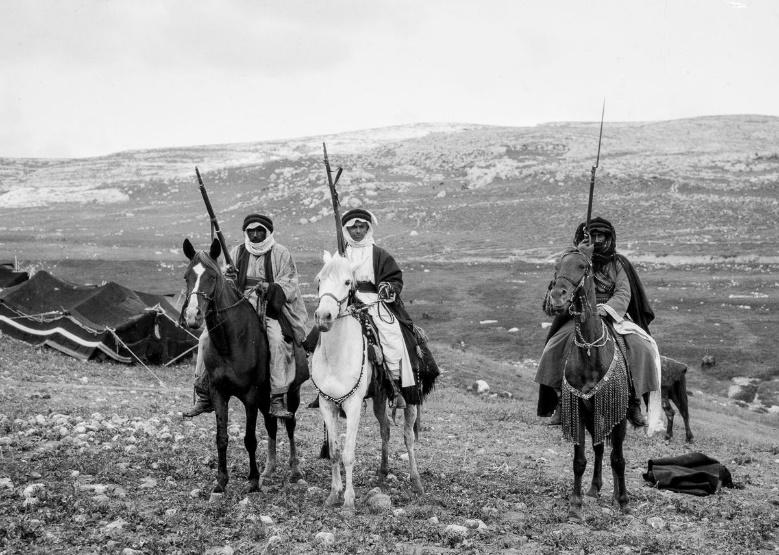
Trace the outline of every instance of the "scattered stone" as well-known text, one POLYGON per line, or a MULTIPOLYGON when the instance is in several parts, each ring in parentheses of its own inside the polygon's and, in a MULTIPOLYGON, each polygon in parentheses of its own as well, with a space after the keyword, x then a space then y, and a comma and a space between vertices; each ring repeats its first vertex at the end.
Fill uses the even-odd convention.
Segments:
POLYGON ((27 486, 23 491, 23 498, 30 498, 34 497, 37 492, 44 489, 44 483, 34 483, 27 486))
POLYGON ((433 516, 428 519, 429 524, 437 525, 439 524, 439 520, 437 516, 433 516))
POLYGON ((190 491, 189 496, 191 498, 196 498, 200 497, 201 493, 202 493, 200 489, 194 489, 190 491))
POLYGON ((83 384, 88 384, 89 380, 87 377, 82 377, 81 379, 80 377, 80 382, 83 384))
POLYGON ((478 519, 467 519, 465 522, 465 526, 470 529, 485 529, 487 528, 486 524, 482 521, 478 519))
POLYGON ((308 496, 318 496, 324 493, 324 490, 316 486, 312 486, 308 488, 307 487, 306 494, 308 496))
POLYGON ((451 524, 447 525, 444 532, 446 536, 456 539, 463 539, 467 537, 468 533, 468 529, 464 526, 460 525, 451 524))
POLYGON ((480 394, 487 394, 490 390, 489 386, 486 381, 482 380, 478 380, 474 382, 472 387, 475 393, 480 394))
POLYGON ((409 459, 409 454, 407 453, 401 453, 399 456, 399 458, 403 461, 408 461, 409 459))
POLYGON ((105 530, 109 531, 114 530, 122 530, 128 523, 123 518, 119 518, 105 526, 105 530))
POLYGON ((483 515, 486 517, 492 517, 497 516, 499 512, 497 508, 486 506, 481 509, 482 516, 483 515))
POLYGON ((261 522, 265 524, 267 526, 272 526, 274 523, 273 519, 270 516, 266 515, 261 515, 260 518, 261 522))
POLYGON ((266 547, 266 549, 268 549, 276 545, 279 545, 282 541, 282 540, 281 536, 276 535, 272 535, 268 540, 266 547))
POLYGON ((407 515, 407 513, 403 508, 400 508, 393 510, 393 516, 398 517, 402 517, 407 515))
POLYGON ((381 493, 372 496, 368 499, 367 504, 369 508, 379 511, 383 510, 387 510, 391 509, 391 499, 388 495, 381 493))
POLYGON ((178 513, 177 509, 173 508, 169 509, 168 508, 165 512, 165 516, 168 517, 173 516, 178 513))
POLYGON ((209 501, 210 503, 214 503, 218 502, 223 498, 224 494, 222 493, 212 492, 210 496, 209 501))
POLYGON ((129 548, 125 548, 122 552, 122 555, 143 555, 143 551, 129 548))
POLYGON ((233 555, 234 551, 232 547, 228 546, 215 546, 209 548, 205 551, 205 555, 233 555))
POLYGON ((5 436, 4 437, 0 437, 0 447, 7 446, 11 446, 13 441, 11 437, 5 436))
POLYGON ((14 486, 12 480, 9 478, 0 478, 0 489, 10 489, 12 490, 14 486))
POLYGON ((333 533, 327 532, 318 532, 315 537, 315 543, 327 546, 335 544, 335 538, 333 533))
POLYGON ((659 517, 649 517, 646 521, 647 525, 648 525, 655 529, 662 529, 665 527, 665 523, 663 519, 659 517))

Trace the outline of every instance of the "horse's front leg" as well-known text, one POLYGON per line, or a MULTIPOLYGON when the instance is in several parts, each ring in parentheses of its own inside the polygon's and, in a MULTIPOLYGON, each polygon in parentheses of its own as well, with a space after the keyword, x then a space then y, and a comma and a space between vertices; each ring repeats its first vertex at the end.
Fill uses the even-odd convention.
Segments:
POLYGON ((353 395, 343 403, 343 409, 346 415, 346 435, 344 443, 342 459, 345 471, 344 509, 348 511, 353 511, 355 503, 355 494, 353 486, 353 469, 355 462, 356 441, 360 418, 360 412, 362 404, 362 395, 357 394, 353 395))
POLYGON ((571 496, 568 516, 579 521, 583 521, 584 519, 582 508, 582 477, 585 471, 587 465, 585 449, 586 441, 584 423, 581 417, 578 424, 578 435, 580 442, 574 449, 573 467, 574 477, 574 481, 573 490, 571 496))
POLYGON ((249 483, 249 493, 260 491, 259 476, 260 476, 257 463, 256 454, 257 445, 256 428, 258 409, 256 402, 249 401, 244 403, 246 415, 246 424, 244 440, 244 444, 249 456, 249 460, 250 472, 248 477, 249 483))
POLYGON ((285 425, 289 441, 289 447, 290 451, 289 460, 290 477, 289 479, 290 483, 296 483, 304 477, 299 468, 299 462, 295 440, 296 418, 293 412, 293 417, 286 420, 285 425))
POLYGON ((264 422, 268 437, 268 442, 265 466, 264 470, 261 476, 262 480, 266 480, 270 479, 275 471, 277 463, 277 439, 276 439, 278 428, 277 419, 269 415, 269 409, 263 411, 264 422))
POLYGON ((623 447, 624 439, 626 434, 627 420, 625 419, 612 430, 611 439, 612 449, 610 457, 614 484, 614 492, 613 499, 619 503, 620 511, 624 514, 630 514, 630 510, 628 506, 629 500, 625 479, 625 470, 626 464, 623 453, 623 447))
POLYGON ((218 457, 217 484, 214 486, 213 493, 225 493, 227 485, 229 481, 226 458, 229 437, 227 432, 228 418, 228 399, 224 399, 215 389, 211 389, 211 398, 215 409, 216 427, 216 442, 218 457))
POLYGON ((418 405, 408 404, 405 409, 404 438, 409 460, 409 467, 410 471, 409 478, 413 492, 419 494, 423 494, 424 490, 418 470, 414 451, 416 436, 414 429, 414 425, 416 421, 418 413, 418 405))
POLYGON ((382 440, 381 458, 378 473, 379 484, 383 485, 386 481, 389 471, 388 462, 389 454, 390 426, 386 408, 387 401, 386 394, 379 388, 379 390, 373 398, 373 411, 379 425, 380 436, 382 440))
POLYGON ((338 432, 338 415, 339 407, 334 403, 320 396, 320 410, 325 424, 328 444, 329 457, 331 465, 331 491, 325 502, 326 506, 333 506, 338 503, 340 494, 343 488, 340 472, 341 447, 338 432))
POLYGON ((603 480, 602 479, 602 464, 604 452, 604 444, 602 443, 593 447, 594 453, 595 454, 594 461, 592 483, 586 495, 593 498, 599 498, 603 480))

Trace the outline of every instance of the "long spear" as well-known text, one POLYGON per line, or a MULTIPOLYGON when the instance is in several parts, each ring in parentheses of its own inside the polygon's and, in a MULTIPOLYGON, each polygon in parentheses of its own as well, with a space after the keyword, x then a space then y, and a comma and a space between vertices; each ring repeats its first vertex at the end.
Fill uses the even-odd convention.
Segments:
POLYGON ((591 175, 590 184, 588 205, 586 222, 586 226, 588 238, 588 245, 593 245, 590 226, 593 200, 595 181, 595 176, 599 163, 599 159, 601 147, 603 124, 605 112, 605 99, 604 99, 602 112, 602 116, 600 128, 599 141, 597 155, 595 164, 591 169, 591 175))
POLYGON ((336 227, 336 231, 338 247, 338 253, 343 256, 345 252, 343 233, 339 206, 340 204, 338 194, 335 188, 343 170, 342 166, 337 168, 335 179, 333 179, 325 143, 323 141, 324 160, 332 202, 334 213, 336 227))

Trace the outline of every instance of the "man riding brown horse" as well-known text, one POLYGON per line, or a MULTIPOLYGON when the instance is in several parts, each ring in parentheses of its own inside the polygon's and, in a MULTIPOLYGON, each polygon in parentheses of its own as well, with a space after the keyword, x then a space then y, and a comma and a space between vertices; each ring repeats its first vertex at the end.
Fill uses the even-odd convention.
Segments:
MULTIPOLYGON (((641 411, 640 398, 643 393, 660 390, 659 370, 656 366, 657 347, 649 334, 649 324, 655 317, 637 273, 627 258, 616 252, 616 231, 612 224, 604 218, 593 218, 590 225, 591 237, 587 236, 586 223, 580 224, 576 230, 573 243, 575 247, 591 238, 594 245, 592 260, 599 315, 609 321, 619 323, 626 322, 632 328, 624 337, 627 349, 629 372, 633 386, 631 392, 627 417, 634 426, 643 427, 648 425, 641 411)), ((554 408, 557 396, 550 389, 559 392, 567 351, 574 329, 572 318, 567 313, 557 316, 552 324, 536 375, 535 381, 541 384, 539 403, 539 416, 549 416, 554 408)), ((559 406, 553 416, 552 424, 560 424, 559 406)))
MULTIPOLYGON (((225 276, 233 282, 255 308, 265 324, 270 351, 271 415, 277 418, 291 418, 292 414, 287 410, 285 395, 295 378, 296 362, 294 351, 295 345, 301 345, 306 337, 305 323, 307 319, 307 312, 299 290, 297 269, 290 253, 286 248, 275 241, 273 222, 268 216, 250 213, 243 221, 244 242, 232 249, 230 254, 237 267, 227 269, 225 276)), ((195 387, 198 399, 192 410, 183 413, 183 417, 193 417, 213 410, 209 392, 208 378, 202 358, 202 347, 198 352, 195 387)), ((201 346, 208 331, 204 331, 200 341, 201 346)))

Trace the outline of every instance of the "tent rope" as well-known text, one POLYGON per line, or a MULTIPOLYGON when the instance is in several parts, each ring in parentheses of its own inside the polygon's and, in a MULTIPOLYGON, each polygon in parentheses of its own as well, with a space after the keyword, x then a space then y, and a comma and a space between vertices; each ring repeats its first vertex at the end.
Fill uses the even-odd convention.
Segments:
POLYGON ((117 342, 127 350, 138 362, 141 365, 153 376, 157 379, 160 385, 164 387, 168 386, 153 372, 143 362, 118 336, 113 328, 106 327, 105 329, 109 331, 113 336, 117 342))

